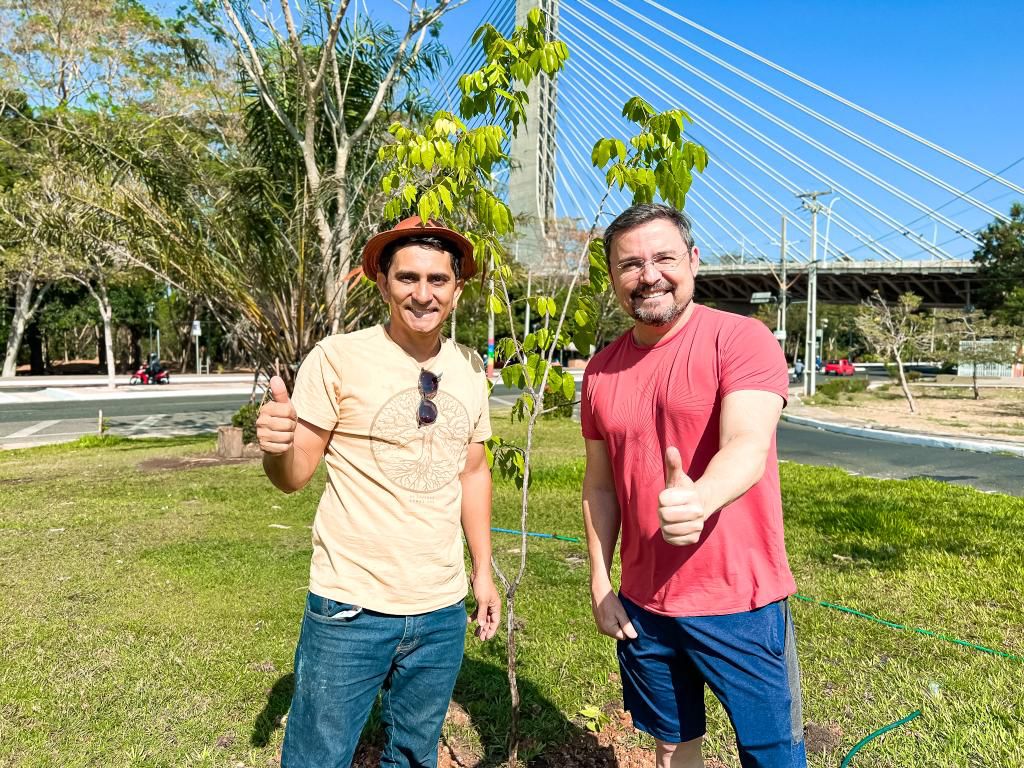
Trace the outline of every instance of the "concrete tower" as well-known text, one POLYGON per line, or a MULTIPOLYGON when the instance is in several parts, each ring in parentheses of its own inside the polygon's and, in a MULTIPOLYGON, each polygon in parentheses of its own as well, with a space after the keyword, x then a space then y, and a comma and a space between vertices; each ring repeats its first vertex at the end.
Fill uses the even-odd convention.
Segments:
MULTIPOLYGON (((509 201, 512 212, 519 221, 516 228, 519 235, 516 248, 519 262, 531 268, 540 268, 553 250, 546 228, 554 218, 555 177, 556 87, 555 80, 541 72, 528 86, 529 101, 526 123, 513 140, 511 149, 512 163, 509 180, 509 201)), ((549 35, 554 36, 557 29, 558 0, 516 0, 516 25, 525 25, 528 13, 535 8, 541 8, 547 15, 549 23, 549 35)))

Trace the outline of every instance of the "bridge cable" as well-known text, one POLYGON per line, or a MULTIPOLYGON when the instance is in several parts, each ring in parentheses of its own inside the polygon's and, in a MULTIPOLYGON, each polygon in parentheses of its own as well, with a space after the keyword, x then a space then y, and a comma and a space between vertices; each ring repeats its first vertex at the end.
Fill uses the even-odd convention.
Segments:
MULTIPOLYGON (((735 231, 735 236, 738 241, 747 239, 737 227, 727 217, 723 216, 716 210, 716 216, 708 216, 707 221, 708 228, 712 222, 716 224, 725 231, 723 222, 730 225, 735 231)), ((698 206, 701 210, 705 210, 705 206, 712 207, 704 202, 697 192, 691 188, 687 196, 688 201, 693 198, 694 204, 698 206), (703 201, 704 205, 700 205, 703 201)), ((576 114, 577 120, 584 119, 596 130, 598 134, 603 133, 602 129, 595 122, 592 117, 583 118, 583 116, 576 114)), ((710 233, 706 233, 708 240, 718 247, 721 251, 728 254, 730 250, 725 248, 715 238, 710 237, 710 233)), ((586 165, 592 165, 589 161, 582 158, 578 152, 576 155, 577 159, 586 165)), ((580 144, 585 147, 585 143, 581 140, 580 144)), ((595 175, 600 172, 595 169, 595 175)), ((761 254, 767 258, 762 250, 761 254)))
POLYGON ((1006 216, 996 209, 990 207, 985 203, 969 196, 970 189, 962 192, 949 183, 886 149, 797 100, 776 89, 670 30, 666 27, 657 25, 647 17, 617 0, 608 0, 612 5, 664 32, 667 36, 770 94, 897 164, 950 193, 971 202, 974 206, 989 215, 1002 221, 1008 220, 1006 216))
MULTIPOLYGON (((839 163, 877 185, 899 199, 923 212, 925 216, 935 218, 951 230, 977 242, 976 236, 966 228, 945 216, 931 216, 935 209, 919 201, 902 190, 858 164, 836 152, 826 145, 743 96, 714 78, 658 45, 649 43, 654 50, 771 122, 839 163)), ((580 0, 583 5, 626 31, 630 29, 584 0, 580 0)), ((960 191, 933 177, 935 183, 942 184, 944 189, 956 193, 960 191)), ((998 212, 985 206, 986 211, 991 215, 1002 216, 998 212)), ((640 40, 644 40, 643 36, 633 30, 632 35, 640 40)))
MULTIPOLYGON (((892 226, 899 226, 899 222, 850 189, 808 163, 755 128, 734 116, 712 99, 697 91, 650 59, 642 55, 567 6, 566 11, 580 18, 600 35, 630 55, 633 59, 642 61, 671 82, 746 132, 750 134, 802 169, 838 190, 843 192, 847 197, 859 202, 860 206, 892 226)), ((938 250, 917 233, 910 230, 904 230, 903 234, 908 238, 918 240, 920 245, 933 249, 934 254, 940 259, 951 258, 949 254, 938 250)), ((633 34, 631 30, 612 19, 614 23, 628 33, 633 34)), ((645 41, 649 46, 651 41, 645 41)))
MULTIPOLYGON (((699 125, 705 129, 746 160, 794 194, 801 188, 755 154, 730 138, 715 127, 713 123, 701 119, 695 114, 691 113, 699 125)), ((577 48, 576 55, 589 61, 608 80, 616 83, 623 88, 625 93, 629 92, 622 80, 588 54, 583 48, 577 48)), ((844 230, 862 242, 869 242, 869 236, 858 228, 846 222, 844 218, 833 212, 833 216, 844 230)), ((672 100, 664 90, 645 77, 637 75, 639 82, 668 101, 672 100)), ((887 249, 883 251, 872 245, 872 249, 887 261, 897 261, 900 259, 887 249)), ((563 25, 571 32, 575 32, 575 28, 571 23, 563 21, 563 25)), ((592 80, 590 84, 600 86, 596 80, 592 80)), ((608 56, 607 51, 601 50, 603 56, 608 56)), ((622 64, 615 59, 614 64, 622 64)))
POLYGON ((1020 194, 1024 194, 1024 188, 944 148, 825 88, 743 47, 703 26, 652 0, 641 0, 647 4, 658 9, 679 21, 695 29, 826 96, 836 101, 963 165, 993 181, 1013 190, 1020 194))
MULTIPOLYGON (((691 113, 699 125, 706 129, 727 146, 767 175, 788 189, 793 195, 800 191, 800 187, 766 162, 718 129, 709 121, 702 120, 696 113, 691 113)), ((620 79, 590 56, 581 48, 577 48, 576 55, 588 60, 609 80, 618 83, 628 94, 628 89, 620 79)), ((847 225, 844 218, 834 212, 832 214, 845 230, 862 242, 869 242, 869 235, 851 224, 847 225)), ((661 88, 645 77, 637 75, 639 82, 671 103, 673 99, 661 88)), ((873 250, 888 261, 898 261, 900 258, 887 249, 884 251, 872 246, 873 250)), ((563 23, 570 31, 575 29, 569 22, 563 23)), ((610 55, 602 49, 601 53, 605 56, 610 55)), ((622 65, 618 60, 614 60, 615 65, 622 65)))

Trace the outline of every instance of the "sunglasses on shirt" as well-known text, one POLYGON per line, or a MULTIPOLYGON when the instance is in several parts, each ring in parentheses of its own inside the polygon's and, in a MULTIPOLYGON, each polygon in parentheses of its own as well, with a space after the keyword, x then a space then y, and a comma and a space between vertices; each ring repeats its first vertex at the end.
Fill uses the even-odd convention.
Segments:
POLYGON ((439 389, 439 376, 427 370, 421 370, 418 381, 418 388, 421 398, 417 412, 417 421, 418 427, 431 425, 435 423, 438 417, 438 409, 433 400, 439 389))

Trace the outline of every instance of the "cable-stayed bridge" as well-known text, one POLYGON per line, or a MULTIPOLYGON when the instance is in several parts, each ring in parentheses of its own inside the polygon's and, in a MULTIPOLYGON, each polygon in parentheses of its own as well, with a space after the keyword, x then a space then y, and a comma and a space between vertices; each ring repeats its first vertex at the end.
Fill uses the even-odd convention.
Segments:
MULTIPOLYGON (((512 143, 514 165, 507 178, 511 208, 528 221, 516 250, 519 260, 538 267, 567 221, 589 226, 605 188, 603 174, 592 166, 589 153, 598 137, 628 138, 630 126, 619 116, 622 104, 639 94, 658 109, 682 107, 694 118, 688 136, 708 148, 711 163, 702 175, 696 175, 685 206, 695 223, 694 234, 702 254, 701 298, 741 307, 754 292, 780 292, 784 260, 788 294, 798 299, 812 292, 824 301, 857 302, 876 290, 891 298, 908 289, 922 296, 926 306, 966 306, 977 291, 977 269, 970 259, 979 242, 976 232, 994 220, 1005 219, 1011 200, 1024 198, 1024 156, 996 171, 989 170, 774 62, 685 16, 669 0, 493 0, 481 3, 480 23, 487 21, 507 35, 533 6, 547 11, 553 32, 569 45, 570 61, 554 83, 543 76, 532 83, 529 132, 512 143)), ((483 63, 481 50, 469 46, 455 53, 450 74, 443 81, 452 103, 457 103, 456 76, 483 63)), ((605 224, 630 201, 615 190, 599 220, 605 224)))

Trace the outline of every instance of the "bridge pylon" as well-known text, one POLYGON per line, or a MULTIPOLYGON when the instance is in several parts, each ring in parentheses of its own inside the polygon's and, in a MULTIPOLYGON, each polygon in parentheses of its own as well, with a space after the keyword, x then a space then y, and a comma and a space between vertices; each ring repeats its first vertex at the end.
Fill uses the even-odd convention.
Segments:
MULTIPOLYGON (((554 249, 553 232, 548 231, 555 219, 555 157, 557 89, 555 79, 540 71, 527 88, 529 99, 525 124, 511 143, 511 164, 509 182, 509 202, 512 213, 517 219, 518 238, 514 248, 518 261, 533 271, 542 271, 554 249)), ((548 35, 554 37, 557 31, 558 13, 558 0, 516 0, 516 25, 525 25, 527 16, 532 9, 539 8, 545 12, 548 22, 548 35)))

